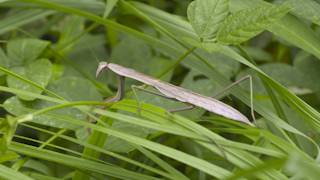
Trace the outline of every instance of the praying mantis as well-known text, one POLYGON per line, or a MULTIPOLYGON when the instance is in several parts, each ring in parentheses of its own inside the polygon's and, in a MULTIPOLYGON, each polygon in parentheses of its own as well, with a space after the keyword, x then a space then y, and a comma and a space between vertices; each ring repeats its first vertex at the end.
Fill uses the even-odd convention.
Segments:
MULTIPOLYGON (((106 70, 110 70, 118 74, 119 80, 118 88, 118 92, 116 96, 106 99, 105 102, 117 102, 121 100, 124 95, 124 78, 128 77, 149 85, 159 90, 162 93, 159 93, 144 89, 138 86, 133 85, 131 86, 139 104, 138 111, 139 116, 141 109, 141 104, 135 90, 136 89, 140 90, 156 95, 172 100, 182 102, 188 105, 188 107, 180 108, 179 109, 167 110, 166 113, 174 117, 180 119, 171 113, 195 108, 197 106, 220 115, 254 127, 254 125, 249 121, 247 117, 232 107, 220 101, 214 99, 212 98, 220 94, 235 85, 249 78, 251 83, 252 79, 250 75, 246 76, 235 82, 218 92, 208 97, 196 93, 169 83, 164 82, 160 80, 141 73, 129 68, 127 68, 117 64, 104 62, 100 62, 96 73, 96 77, 98 77, 106 70)), ((218 146, 227 161, 226 155, 223 150, 220 146, 214 139, 203 133, 205 135, 213 141, 218 146)), ((253 111, 252 104, 251 102, 251 110, 254 121, 257 127, 259 127, 256 122, 253 111)), ((252 85, 251 87, 251 99, 252 97, 252 85)), ((194 129, 199 130, 193 127, 194 129)), ((109 107, 103 108, 105 109, 109 107)))
MULTIPOLYGON (((139 103, 138 114, 140 114, 141 104, 135 92, 135 89, 141 90, 150 93, 172 100, 182 102, 190 106, 172 110, 167 110, 166 113, 170 114, 174 112, 192 109, 197 106, 220 115, 240 122, 255 127, 242 113, 230 106, 220 101, 219 101, 212 98, 220 94, 233 86, 246 79, 251 79, 250 75, 244 77, 218 92, 208 97, 193 92, 188 90, 160 80, 141 73, 129 68, 127 68, 117 64, 104 62, 100 62, 96 73, 96 77, 98 77, 106 70, 110 70, 114 72, 120 76, 127 77, 134 79, 149 85, 159 90, 162 94, 147 90, 142 88, 138 86, 132 85, 132 88, 139 103)), ((119 89, 123 89, 123 85, 119 85, 119 89)), ((254 116, 253 117, 256 124, 254 116)))

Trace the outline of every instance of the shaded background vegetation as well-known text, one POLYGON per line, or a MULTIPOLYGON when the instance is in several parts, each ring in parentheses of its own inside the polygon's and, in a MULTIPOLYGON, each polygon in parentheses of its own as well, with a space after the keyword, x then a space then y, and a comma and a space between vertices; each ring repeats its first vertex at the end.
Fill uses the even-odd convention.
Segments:
MULTIPOLYGON (((256 113, 259 125, 265 128, 265 131, 252 128, 217 116, 197 107, 196 112, 211 118, 201 120, 192 110, 176 113, 182 116, 195 121, 219 134, 230 141, 218 139, 226 150, 231 163, 227 163, 217 148, 208 139, 189 129, 191 136, 183 135, 178 136, 164 130, 154 129, 152 125, 141 126, 123 121, 104 118, 106 124, 112 125, 113 129, 150 140, 150 144, 139 144, 137 139, 128 142, 118 137, 92 131, 92 136, 88 142, 96 146, 89 148, 87 144, 80 144, 88 140, 87 125, 74 123, 51 115, 43 115, 35 116, 32 121, 27 123, 30 127, 18 125, 15 134, 21 136, 13 139, 14 143, 6 153, 8 158, 3 163, 7 168, 17 163, 16 168, 36 179, 43 179, 51 177, 76 179, 93 177, 100 179, 113 176, 120 178, 122 173, 135 172, 131 175, 136 179, 156 177, 174 179, 211 179, 210 175, 204 175, 215 165, 231 174, 219 175, 219 169, 214 170, 211 175, 221 179, 252 171, 258 179, 270 179, 273 172, 276 179, 285 179, 291 176, 298 176, 294 170, 302 170, 299 176, 318 177, 317 171, 307 175, 308 170, 319 170, 317 164, 319 137, 319 116, 314 112, 319 111, 320 88, 319 35, 320 15, 315 9, 320 6, 319 1, 295 1, 307 5, 296 4, 284 1, 267 1, 277 5, 285 4, 293 9, 280 24, 286 28, 286 23, 298 22, 292 30, 292 39, 278 33, 285 30, 270 29, 240 45, 246 54, 234 46, 230 46, 230 52, 234 51, 246 58, 250 56, 261 70, 309 105, 297 100, 277 86, 271 86, 273 97, 265 86, 269 81, 259 77, 255 70, 241 63, 235 58, 219 52, 209 53, 198 48, 178 65, 159 79, 207 96, 213 94, 230 83, 226 78, 233 82, 249 74, 253 76, 253 85, 256 113), (112 164, 121 170, 116 175, 106 171, 108 166, 104 164, 104 173, 99 171, 99 164, 89 164, 98 160, 83 156, 98 158, 102 150, 97 147, 112 151, 151 167, 169 172, 172 176, 167 176, 127 163, 122 159, 104 154, 99 159, 112 164), (45 142, 53 135, 46 131, 63 133, 74 140, 59 137, 52 142, 57 147, 45 147, 52 152, 57 152, 69 156, 57 156, 56 162, 48 157, 56 154, 40 156, 36 150, 21 152, 16 150, 26 144, 38 147, 41 143, 25 137, 45 142), (192 159, 188 156, 177 156, 178 160, 174 159, 175 151, 168 149, 158 152, 152 141, 197 157, 199 162, 192 159), (94 170, 71 158, 73 156, 82 157, 94 170), (18 157, 15 153, 35 157, 24 164, 27 158, 18 157), (211 167, 207 169, 196 164, 202 164, 204 159, 211 167), (149 155, 141 146, 148 148, 155 154, 149 155), (200 59, 206 60, 211 66, 202 65, 200 59), (279 170, 289 164, 290 169, 283 172, 279 170), (291 158, 294 153, 300 154, 293 156, 303 158, 291 158), (299 105, 293 106, 289 102, 294 102, 299 105), (262 148, 267 150, 258 155, 262 148), (170 170, 171 166, 179 171, 170 170), (181 162, 185 158, 189 163, 181 162), (72 165, 62 160, 71 161, 72 165), (162 158, 167 164, 163 166, 162 158), (299 23, 304 25, 300 30, 299 23), (301 44, 297 39, 306 42, 301 44), (302 34, 294 33, 301 30, 302 34)), ((50 1, 51 2, 100 16, 108 15, 104 25, 99 21, 88 20, 89 16, 73 10, 64 10, 60 7, 50 8, 18 1, 11 1, 0 3, 0 33, 1 37, 0 62, 1 67, 21 76, 58 95, 69 101, 100 101, 115 94, 117 90, 117 75, 112 72, 107 72, 97 79, 95 74, 98 64, 88 46, 89 45, 99 60, 116 63, 154 77, 161 73, 192 46, 181 46, 180 36, 188 34, 194 35, 190 25, 180 24, 188 21, 186 13, 190 0, 174 1, 157 0, 128 2, 121 1, 106 14, 107 7, 103 1, 50 1), (177 36, 178 42, 160 27, 177 36), (123 25, 115 27, 112 23, 123 25), (157 39, 164 44, 157 44, 157 39), (158 12, 152 8, 163 10, 158 12)), ((58 104, 34 95, 14 95, 13 89, 48 95, 38 88, 1 72, 0 86, 13 88, 6 92, 4 88, 0 94, 2 104, 1 117, 5 118, 7 113, 18 117, 33 112, 22 107, 37 110, 51 107, 58 104)), ((162 122, 166 117, 163 109, 167 110, 186 106, 181 103, 171 101, 142 92, 138 92, 139 98, 152 115, 146 113, 143 117, 136 115, 137 102, 126 100, 114 107, 113 111, 129 116, 120 118, 136 117, 147 122, 153 120, 178 129, 187 129, 169 122, 162 122), (161 117, 154 115, 163 113, 161 117)), ((246 92, 235 89, 220 95, 216 98, 234 107, 251 119, 249 103, 249 82, 244 82, 239 85, 246 92), (241 91, 237 95, 234 91, 241 91)), ((85 121, 85 113, 73 107, 53 110, 51 114, 85 121)), ((247 8, 263 2, 251 0, 230 1, 230 12, 243 8, 247 8)), ((131 94, 131 84, 143 85, 139 82, 126 78, 126 97, 131 94)))

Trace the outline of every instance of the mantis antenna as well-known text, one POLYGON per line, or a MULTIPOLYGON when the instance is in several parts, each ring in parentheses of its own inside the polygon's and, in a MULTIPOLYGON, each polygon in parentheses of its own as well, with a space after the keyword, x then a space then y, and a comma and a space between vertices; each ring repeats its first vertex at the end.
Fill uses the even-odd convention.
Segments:
POLYGON ((98 63, 100 63, 100 62, 91 48, 88 44, 89 43, 86 43, 90 50, 94 56, 98 63))

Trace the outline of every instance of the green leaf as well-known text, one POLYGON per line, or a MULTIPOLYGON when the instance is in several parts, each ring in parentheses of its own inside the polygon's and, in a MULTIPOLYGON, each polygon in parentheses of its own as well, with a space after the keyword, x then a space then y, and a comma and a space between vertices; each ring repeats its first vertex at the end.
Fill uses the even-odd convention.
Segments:
POLYGON ((14 65, 22 65, 26 63, 30 62, 36 59, 43 51, 49 44, 50 42, 37 39, 16 39, 18 40, 13 40, 8 42, 7 49, 8 58, 10 59, 10 67, 14 65))
MULTIPOLYGON (((3 51, 1 47, 0 49, 0 67, 5 68, 5 70, 8 66, 9 60, 3 51)), ((4 75, 6 73, 0 72, 0 76, 4 75)))
POLYGON ((201 43, 201 42, 191 38, 185 36, 181 36, 182 39, 189 44, 196 47, 204 50, 208 52, 218 52, 222 50, 222 48, 217 44, 212 42, 211 44, 211 42, 207 42, 201 43))
MULTIPOLYGON (((93 14, 99 14, 99 15, 103 14, 105 10, 105 6, 103 2, 99 1, 89 1, 91 2, 85 1, 77 1, 71 0, 67 1, 63 0, 53 0, 50 2, 64 6, 70 7, 87 12, 93 14)), ((46 12, 50 12, 46 6, 43 6, 31 3, 15 1, 8 0, 10 1, 2 1, 0 4, 1 7, 28 8, 32 8, 31 11, 35 11, 36 13, 36 8, 40 8, 40 9, 45 11, 46 12)), ((57 11, 51 11, 54 13, 57 11)))
MULTIPOLYGON (((0 27, 1 27, 0 31, 0 35, 1 35, 9 31, 13 30, 29 23, 40 19, 53 14, 57 11, 45 9, 25 9, 27 10, 18 11, 18 13, 12 14, 11 14, 7 17, 0 20, 0 27)), ((3 5, 3 0, 0 4, 0 6, 3 5)), ((19 2, 15 2, 13 3, 17 3, 19 2)))
POLYGON ((65 69, 65 65, 59 64, 54 64, 56 63, 52 64, 52 78, 50 79, 50 83, 51 83, 59 79, 60 79, 63 74, 65 69))
POLYGON ((302 76, 303 80, 307 87, 313 91, 318 98, 319 100, 320 98, 320 78, 319 80, 320 74, 320 62, 317 58, 313 56, 309 53, 304 51, 302 51, 296 54, 293 62, 293 66, 301 72, 302 72, 303 75, 302 76))
POLYGON ((10 145, 14 134, 16 129, 17 125, 18 124, 16 119, 14 119, 14 117, 10 115, 7 115, 6 119, 2 120, 5 121, 6 121, 7 126, 5 127, 5 131, 0 141, 0 154, 4 155, 10 145))
MULTIPOLYGON (((53 92, 70 101, 101 101, 102 97, 92 83, 85 79, 77 77, 65 77, 54 82, 48 85, 47 89, 53 92)), ((45 100, 37 99, 31 102, 21 100, 16 96, 7 99, 4 103, 6 105, 16 107, 38 110, 50 107, 56 105, 56 103, 50 102, 45 100)), ((54 127, 61 128, 76 130, 80 128, 80 126, 61 120, 59 118, 47 115, 42 115, 34 117, 33 122, 54 127)), ((68 117, 85 121, 85 114, 77 109, 70 107, 51 111, 50 113, 61 116, 68 117)), ((31 112, 24 109, 20 109, 12 108, 7 107, 6 109, 9 113, 19 116, 31 113, 31 112)))
MULTIPOLYGON (((289 65, 281 63, 268 63, 270 64, 266 64, 258 66, 261 70, 267 74, 272 78, 288 89, 301 89, 306 88, 304 78, 303 80, 303 75, 301 72, 289 65)), ((264 95, 268 95, 268 94, 262 82, 257 73, 253 70, 249 68, 247 68, 239 73, 236 78, 238 80, 243 77, 249 74, 253 77, 253 88, 254 94, 264 95)), ((239 84, 242 88, 248 91, 250 91, 249 86, 250 88, 249 82, 244 82, 239 84)))
POLYGON ((318 170, 320 168, 318 164, 314 164, 309 161, 308 161, 303 157, 300 155, 296 153, 292 153, 288 159, 285 165, 284 170, 289 173, 292 174, 296 174, 294 173, 299 172, 300 179, 313 179, 315 180, 319 178, 320 174, 318 170))
MULTIPOLYGON (((106 36, 108 37, 105 37, 109 40, 109 44, 111 48, 114 48, 118 42, 119 38, 119 32, 111 28, 107 27, 105 27, 106 31, 106 36)), ((110 20, 115 21, 116 21, 116 18, 110 18, 110 20)))
POLYGON ((228 0, 197 0, 195 1, 194 1, 189 4, 187 12, 188 18, 194 30, 198 35, 201 38, 211 40, 216 37, 217 32, 220 25, 226 18, 228 15, 228 4, 229 4, 228 0))
MULTIPOLYGON (((120 132, 125 132, 126 134, 130 134, 138 137, 145 138, 148 136, 151 130, 140 126, 138 126, 128 123, 116 120, 115 119, 111 127, 115 130, 122 131, 120 132)), ((135 149, 135 147, 133 146, 125 140, 112 136, 108 136, 104 144, 103 148, 110 151, 114 152, 123 153, 127 153, 135 149)), ((76 131, 76 134, 77 138, 83 141, 87 141, 88 137, 87 130, 86 126, 76 131)), ((121 110, 118 110, 118 113, 121 114, 129 115, 133 117, 139 117, 139 115, 138 115, 121 110)))
POLYGON ((118 0, 108 0, 107 2, 106 0, 106 5, 105 10, 103 16, 103 18, 107 18, 110 13, 116 4, 117 4, 118 0))
POLYGON ((266 6, 264 7, 260 7, 241 10, 231 14, 221 25, 217 36, 218 42, 225 45, 232 44, 238 44, 246 41, 262 32, 274 23, 281 19, 291 8, 284 6, 266 6))
MULTIPOLYGON (((136 37, 129 36, 125 36, 125 37, 121 39, 121 41, 117 43, 113 50, 110 59, 107 61, 110 62, 115 63, 121 65, 125 67, 129 67, 144 74, 148 74, 149 70, 149 65, 152 55, 152 51, 150 46, 146 43, 135 38, 136 37)), ((117 76, 114 72, 108 71, 101 76, 108 77, 109 81, 113 81, 112 83, 114 87, 117 87, 118 82, 117 80, 117 76)), ((134 79, 127 78, 125 83, 126 87, 130 87, 133 84, 138 84, 137 81, 133 80, 134 79)))
MULTIPOLYGON (((240 63, 235 61, 231 58, 219 52, 208 53, 208 52, 200 50, 197 50, 197 53, 204 59, 205 59, 213 66, 220 71, 218 72, 221 73, 226 77, 229 79, 233 77, 237 74, 240 69, 240 63)), ((197 71, 202 72, 201 70, 197 69, 196 69, 197 71)), ((225 87, 219 87, 221 89, 225 87)))
POLYGON ((57 46, 54 48, 62 54, 66 54, 67 53, 72 49, 73 43, 70 43, 73 39, 79 36, 83 30, 84 22, 84 18, 76 15, 73 15, 69 17, 65 23, 69 24, 67 25, 69 26, 63 26, 61 30, 60 31, 60 37, 57 46))
POLYGON ((1 164, 0 165, 0 171, 1 177, 9 180, 15 180, 19 179, 28 180, 33 180, 35 179, 31 178, 28 176, 20 172, 18 172, 14 170, 13 169, 1 164))
MULTIPOLYGON (((39 59, 25 66, 15 66, 9 70, 41 86, 42 87, 46 87, 48 84, 51 78, 52 74, 52 66, 51 62, 47 59, 39 59)), ((38 88, 31 85, 16 78, 11 76, 7 76, 7 78, 8 86, 12 88, 18 89, 22 89, 26 91, 35 93, 40 94, 42 93, 42 90, 38 89, 38 88)), ((18 97, 24 100, 33 100, 36 98, 28 96, 24 95, 18 95, 18 97)))
MULTIPOLYGON (((272 55, 268 52, 267 51, 257 47, 251 46, 246 46, 242 47, 248 55, 249 55, 256 61, 274 61, 274 59, 272 55)), ((242 52, 235 47, 233 46, 231 46, 231 49, 240 54, 243 55, 242 52)), ((258 37, 261 38, 257 40, 257 44, 258 43, 264 43, 262 42, 258 42, 258 41, 262 40, 266 40, 266 38, 262 37, 258 37)), ((252 40, 250 40, 250 45, 252 42, 252 40)), ((277 35, 276 37, 278 37, 277 35)))
MULTIPOLYGON (((276 34, 287 41, 302 49, 311 53, 316 56, 320 59, 320 39, 313 30, 297 17, 287 12, 287 15, 267 29, 272 33, 276 34)), ((147 15, 163 27, 170 30, 174 34, 184 35, 190 37, 197 38, 197 36, 194 32, 191 25, 184 20, 176 16, 170 14, 148 5, 137 2, 131 2, 132 5, 140 11, 147 15)), ((231 13, 241 9, 248 8, 272 5, 269 3, 264 1, 250 0, 230 0, 229 9, 231 13)))
MULTIPOLYGON (((281 19, 272 26, 267 29, 273 33, 287 41, 304 50, 311 53, 320 59, 320 39, 318 35, 308 26, 301 20, 295 16, 289 13, 281 19)), ((230 9, 231 13, 239 9, 255 7, 271 5, 269 3, 264 1, 250 0, 230 0, 230 9)))
POLYGON ((232 13, 239 10, 247 8, 251 8, 264 6, 273 5, 263 0, 229 0, 229 11, 232 13))
MULTIPOLYGON (((98 64, 94 56, 88 47, 88 44, 92 50, 97 58, 101 61, 102 60, 109 59, 109 56, 106 50, 103 46, 103 44, 107 43, 103 35, 90 35, 88 34, 76 41, 72 49, 68 54, 66 57, 77 67, 90 78, 94 80, 98 81, 104 84, 109 81, 107 77, 101 78, 96 78, 95 74, 98 64)), ((76 76, 83 77, 83 75, 81 74, 73 67, 69 64, 65 63, 65 69, 63 73, 63 77, 72 76, 76 76)))
POLYGON ((0 156, 0 163, 1 163, 15 159, 20 157, 18 154, 14 153, 6 153, 0 156))
POLYGON ((32 160, 34 159, 29 159, 23 166, 23 167, 32 169, 36 171, 46 175, 51 175, 51 176, 55 173, 51 172, 54 170, 51 168, 46 164, 40 161, 32 160))
POLYGON ((292 8, 292 11, 309 20, 318 25, 320 25, 320 13, 319 8, 320 10, 320 4, 314 1, 310 0, 289 0, 285 2, 284 2, 283 6, 284 5, 292 8))

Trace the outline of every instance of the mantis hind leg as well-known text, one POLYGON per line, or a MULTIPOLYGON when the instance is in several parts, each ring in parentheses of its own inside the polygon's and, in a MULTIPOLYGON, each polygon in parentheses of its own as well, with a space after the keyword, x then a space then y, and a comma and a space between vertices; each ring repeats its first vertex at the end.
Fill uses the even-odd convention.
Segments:
POLYGON ((256 121, 255 114, 254 116, 253 103, 253 94, 252 79, 251 75, 248 75, 244 77, 235 82, 221 90, 214 94, 209 97, 213 97, 212 98, 222 93, 236 85, 245 80, 248 79, 250 80, 250 93, 251 105, 250 103, 251 107, 251 114, 256 126, 260 128, 260 129, 264 129, 258 125, 256 121))

